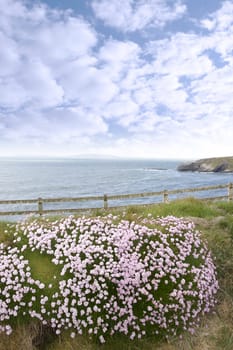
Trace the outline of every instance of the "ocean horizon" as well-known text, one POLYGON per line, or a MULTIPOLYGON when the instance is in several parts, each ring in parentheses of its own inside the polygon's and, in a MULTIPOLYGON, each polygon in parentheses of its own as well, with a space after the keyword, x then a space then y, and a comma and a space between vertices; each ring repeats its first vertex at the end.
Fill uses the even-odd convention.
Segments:
MULTIPOLYGON (((43 198, 76 197, 111 195, 151 192, 176 189, 190 188, 223 184, 233 182, 233 174, 217 173, 203 173, 181 172, 177 171, 177 166, 185 160, 122 159, 121 158, 113 159, 62 158, 50 158, 0 158, 0 200, 32 199, 43 198)), ((158 198, 140 198, 129 201, 120 200, 109 203, 110 206, 119 205, 151 203, 162 200, 158 198)), ((86 207, 102 207, 102 202, 92 201, 94 202, 75 203, 75 207, 79 208, 86 207)), ((18 205, 1 205, 0 210, 19 210, 18 205)), ((198 196, 208 196, 208 193, 203 192, 198 196)), ((52 208, 54 205, 47 203, 47 209, 52 208)), ((219 191, 215 190, 215 196, 219 195, 219 191)), ((23 207, 29 209, 29 204, 23 207)))

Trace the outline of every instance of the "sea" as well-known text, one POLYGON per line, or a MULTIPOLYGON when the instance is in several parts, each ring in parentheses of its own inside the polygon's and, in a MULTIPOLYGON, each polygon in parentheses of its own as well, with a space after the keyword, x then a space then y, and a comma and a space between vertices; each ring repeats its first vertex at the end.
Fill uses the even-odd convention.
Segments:
MULTIPOLYGON (((58 158, 50 159, 9 159, 5 158, 0 160, 0 200, 32 199, 43 198, 77 197, 110 195, 149 192, 155 192, 165 190, 190 188, 222 184, 226 184, 233 181, 233 174, 213 173, 181 172, 177 171, 177 166, 184 162, 180 160, 102 159, 62 159, 58 158)), ((112 206, 134 204, 143 204, 161 201, 162 198, 155 197, 153 198, 142 198, 112 201, 109 205, 112 206)), ((0 204, 0 211, 33 209, 33 204, 18 205, 0 204)), ((65 204, 69 209, 69 205, 76 208, 89 207, 101 207, 103 203, 96 201, 67 204, 65 204)), ((64 203, 53 204, 48 203, 46 209, 57 208, 62 205, 64 208, 64 203)), ((210 191, 212 195, 225 195, 227 190, 215 191, 210 191)), ((194 196, 205 197, 210 195, 210 193, 203 192, 194 196)))

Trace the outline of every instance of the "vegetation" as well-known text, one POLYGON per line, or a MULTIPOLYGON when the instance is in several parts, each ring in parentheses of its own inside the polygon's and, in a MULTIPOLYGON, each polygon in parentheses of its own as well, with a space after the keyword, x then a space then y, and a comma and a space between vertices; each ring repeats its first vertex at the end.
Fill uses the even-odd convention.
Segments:
POLYGON ((219 165, 219 163, 227 162, 229 165, 229 166, 233 167, 233 157, 213 157, 215 158, 211 158, 203 159, 204 162, 211 165, 211 166, 215 167, 219 165))
POLYGON ((178 170, 183 171, 188 171, 213 172, 233 172, 233 157, 216 157, 218 158, 213 158, 201 159, 191 163, 186 164, 182 164, 178 166, 178 170))
MULTIPOLYGON (((178 332, 177 336, 170 334, 167 339, 155 337, 150 335, 140 339, 129 340, 125 335, 114 334, 106 344, 101 345, 84 334, 71 338, 69 329, 58 335, 48 326, 36 320, 25 323, 25 315, 17 319, 14 326, 14 332, 10 335, 1 334, 0 349, 22 349, 26 350, 39 349, 55 350, 66 349, 96 350, 100 348, 105 350, 110 349, 134 350, 139 349, 151 350, 155 349, 166 350, 174 350, 181 349, 185 350, 216 349, 233 350, 233 284, 232 280, 233 270, 233 222, 232 218, 233 210, 233 202, 205 202, 190 198, 186 200, 181 200, 167 204, 129 207, 123 211, 119 209, 111 213, 114 225, 118 225, 122 219, 140 225, 145 225, 152 228, 158 227, 157 218, 162 216, 173 215, 194 222, 201 235, 203 240, 207 240, 209 247, 215 259, 219 284, 218 301, 214 314, 206 315, 201 318, 201 324, 193 335, 186 331, 178 332)), ((62 264, 53 265, 48 255, 38 249, 33 250, 25 249, 25 256, 30 262, 32 278, 42 280, 47 287, 52 284, 51 288, 46 288, 52 297, 60 281, 52 279, 54 275, 59 276, 62 264)), ((12 240, 21 237, 21 241, 13 243, 22 247, 25 243, 25 236, 21 234, 17 236, 12 235, 17 229, 12 223, 9 228, 6 223, 0 223, 0 240, 12 245, 12 240), (9 233, 6 232, 7 226, 9 233)), ((38 220, 38 228, 42 225, 45 229, 56 226, 53 219, 38 220)), ((105 213, 98 211, 98 215, 107 215, 105 213)), ((37 285, 37 292, 43 294, 37 285)), ((27 229, 24 234, 28 234, 27 229)))

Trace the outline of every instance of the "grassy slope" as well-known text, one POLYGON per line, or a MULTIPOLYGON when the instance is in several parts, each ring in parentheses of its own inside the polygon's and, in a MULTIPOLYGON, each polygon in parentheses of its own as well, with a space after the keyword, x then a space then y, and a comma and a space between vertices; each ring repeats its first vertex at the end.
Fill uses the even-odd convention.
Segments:
POLYGON ((233 157, 218 157, 214 158, 210 158, 204 159, 201 161, 205 161, 203 162, 208 163, 214 166, 216 166, 220 163, 227 162, 232 168, 233 166, 233 157))
MULTIPOLYGON (((200 168, 194 170, 195 171, 214 171, 215 168, 220 166, 223 164, 227 164, 227 168, 226 171, 231 172, 233 171, 233 157, 217 157, 215 158, 206 158, 197 160, 190 163, 180 165, 181 169, 179 170, 183 170, 183 166, 187 167, 185 166, 189 167, 193 165, 196 165, 200 168)), ((192 169, 185 169, 186 171, 189 170, 193 171, 192 169)))
POLYGON ((198 163, 202 164, 206 166, 210 166, 213 169, 222 164, 226 163, 227 165, 228 171, 233 171, 233 157, 219 157, 217 158, 211 158, 198 160, 197 163, 198 163))
MULTIPOLYGON (((218 271, 218 276, 220 285, 219 302, 215 314, 210 315, 203 320, 201 326, 195 335, 184 334, 182 339, 169 339, 169 342, 163 342, 159 343, 150 338, 139 341, 130 341, 125 338, 115 338, 104 346, 100 346, 91 342, 87 337, 83 337, 72 339, 65 333, 55 339, 50 344, 48 336, 44 337, 44 330, 42 330, 40 325, 36 323, 25 326, 19 325, 14 333, 9 337, 1 334, 0 346, 0 350, 7 349, 11 350, 20 349, 28 350, 39 349, 33 345, 33 340, 36 336, 41 338, 41 345, 40 349, 59 350, 95 350, 99 349, 106 350, 141 350, 155 350, 153 349, 164 350, 229 350, 233 350, 233 283, 232 279, 233 271, 233 203, 225 202, 204 202, 194 199, 180 200, 166 205, 164 204, 141 207, 130 207, 126 210, 125 217, 126 219, 140 222, 141 218, 146 217, 150 213, 154 217, 159 216, 174 215, 191 219, 196 223, 197 229, 201 230, 203 236, 208 242, 209 247, 216 258, 216 264, 218 271)), ((31 262, 34 274, 41 279, 45 278, 48 284, 48 277, 53 275, 53 271, 49 270, 50 263, 42 256, 35 256, 33 253, 29 258, 31 262)), ((6 228, 6 223, 0 223, 0 240, 9 242, 10 238, 5 232, 6 228)))

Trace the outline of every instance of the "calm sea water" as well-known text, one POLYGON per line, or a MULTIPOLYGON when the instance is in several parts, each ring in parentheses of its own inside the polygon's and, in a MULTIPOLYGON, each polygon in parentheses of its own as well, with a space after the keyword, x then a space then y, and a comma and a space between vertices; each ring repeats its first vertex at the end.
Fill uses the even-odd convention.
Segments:
MULTIPOLYGON (((0 159, 0 200, 15 199, 32 199, 40 197, 44 198, 65 197, 71 197, 110 194, 120 194, 146 192, 158 191, 166 189, 174 189, 222 184, 233 182, 233 174, 207 173, 193 173, 179 172, 176 170, 177 166, 182 161, 154 160, 113 160, 67 159, 18 160, 8 159, 0 159)), ((101 203, 90 202, 81 205, 86 206, 101 206, 101 203)), ((145 203, 145 199, 136 199, 134 203, 143 202, 145 203)), ((112 203, 112 205, 127 204, 119 201, 112 203)), ((1 204, 0 210, 10 210, 10 206, 4 208, 1 204)), ((147 202, 155 199, 146 199, 147 202)))

